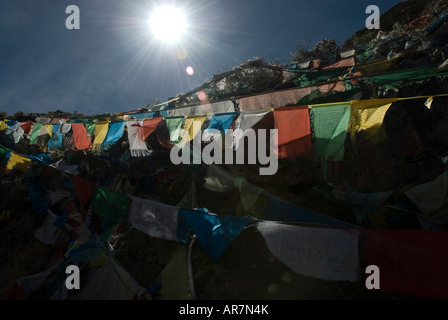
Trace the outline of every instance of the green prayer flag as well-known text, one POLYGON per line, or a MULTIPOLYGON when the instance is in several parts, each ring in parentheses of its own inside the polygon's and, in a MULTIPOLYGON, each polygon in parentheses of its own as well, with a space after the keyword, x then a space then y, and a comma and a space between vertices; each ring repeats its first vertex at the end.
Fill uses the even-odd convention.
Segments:
POLYGON ((101 216, 106 217, 115 222, 124 222, 127 218, 128 212, 131 201, 130 197, 125 194, 112 191, 99 187, 97 187, 92 201, 91 210, 92 212, 101 216))
POLYGON ((347 134, 346 130, 349 124, 351 105, 349 101, 344 103, 340 103, 323 105, 312 107, 310 112, 311 118, 311 124, 313 128, 313 142, 315 155, 321 158, 324 162, 323 166, 324 174, 326 178, 326 160, 341 161, 344 155, 344 144, 347 134))
POLYGON ((306 87, 315 85, 319 83, 324 83, 332 80, 344 75, 346 73, 347 67, 342 68, 333 69, 325 70, 321 70, 317 71, 315 70, 308 72, 304 72, 304 74, 294 81, 295 85, 301 87, 306 87))
POLYGON ((166 124, 169 131, 170 137, 170 139, 172 143, 176 143, 180 141, 181 139, 181 130, 184 119, 184 116, 181 116, 177 117, 169 117, 165 118, 166 124))
POLYGON ((86 123, 83 125, 85 125, 87 133, 88 136, 91 137, 94 135, 95 125, 96 127, 95 123, 86 123))
POLYGON ((365 63, 373 56, 375 52, 375 48, 368 50, 361 54, 356 55, 356 59, 358 63, 365 63))
POLYGON ((8 150, 9 149, 3 148, 5 147, 0 146, 0 159, 4 159, 2 158, 7 154, 8 150))
POLYGON ((406 69, 402 70, 402 69, 376 75, 365 78, 366 83, 371 84, 382 84, 386 83, 386 87, 392 87, 397 85, 403 81, 420 81, 428 79, 435 77, 444 77, 448 76, 448 72, 438 72, 438 65, 431 65, 427 66, 425 65, 406 69))
POLYGON ((44 126, 43 125, 42 123, 34 123, 30 136, 30 144, 36 144, 37 142, 37 138, 39 134, 40 129, 44 126))

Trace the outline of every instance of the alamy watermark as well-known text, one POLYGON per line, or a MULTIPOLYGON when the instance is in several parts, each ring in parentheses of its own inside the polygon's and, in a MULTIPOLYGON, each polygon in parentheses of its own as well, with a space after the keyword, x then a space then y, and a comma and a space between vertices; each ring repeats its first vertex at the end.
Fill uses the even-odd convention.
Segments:
POLYGON ((80 10, 78 6, 74 5, 68 5, 66 9, 65 13, 71 15, 66 18, 65 24, 67 29, 70 30, 76 29, 80 30, 80 10))
POLYGON ((65 285, 68 290, 79 289, 80 289, 80 271, 78 266, 74 265, 68 265, 66 268, 65 272, 67 275, 66 282, 65 280, 65 285))
MULTIPOLYGON (((208 129, 206 132, 215 138, 202 149, 202 134, 200 121, 193 121, 193 132, 198 132, 191 142, 188 140, 177 144, 171 149, 170 156, 171 161, 174 165, 183 164, 199 164, 203 163, 207 165, 216 164, 255 164, 259 164, 267 167, 259 167, 259 175, 274 175, 278 169, 278 140, 277 129, 269 129, 269 148, 267 145, 267 133, 265 129, 260 129, 256 131, 252 129, 243 130, 239 129, 231 130, 233 129, 225 130, 224 147, 223 144, 223 136, 220 130, 212 129, 208 129), (248 143, 246 149, 246 138, 248 143)), ((187 134, 182 136, 189 136, 187 134)))
POLYGON ((371 15, 366 19, 365 24, 367 29, 380 29, 380 10, 378 6, 374 5, 369 5, 366 9, 365 13, 367 14, 371 13, 371 15))
MULTIPOLYGON (((80 10, 78 6, 74 5, 68 5, 66 9, 65 13, 71 15, 66 18, 65 24, 67 29, 70 30, 76 29, 80 29, 80 10)), ((366 7, 365 13, 371 15, 366 19, 365 24, 367 29, 380 29, 380 10, 378 6, 374 5, 370 5, 366 7)))

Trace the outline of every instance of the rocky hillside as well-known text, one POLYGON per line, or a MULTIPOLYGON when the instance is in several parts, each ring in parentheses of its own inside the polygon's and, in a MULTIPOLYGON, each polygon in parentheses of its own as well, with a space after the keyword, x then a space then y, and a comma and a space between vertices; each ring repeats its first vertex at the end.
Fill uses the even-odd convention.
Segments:
MULTIPOLYGON (((412 81, 389 81, 373 78, 383 74, 375 69, 364 79, 353 75, 352 66, 323 71, 325 67, 345 59, 340 55, 353 49, 357 66, 396 58, 396 64, 386 71, 402 71, 414 67, 444 69, 442 65, 448 57, 448 21, 444 18, 448 3, 441 0, 413 0, 400 3, 381 16, 381 31, 362 29, 345 42, 334 58, 309 60, 306 70, 299 67, 302 61, 281 66, 271 65, 260 59, 246 62, 226 73, 214 76, 210 82, 160 105, 150 106, 141 111, 154 111, 177 108, 198 102, 198 91, 205 91, 212 102, 234 97, 274 91, 341 79, 349 84, 347 92, 306 95, 307 102, 325 102, 342 101, 341 95, 347 93, 366 100, 375 97, 403 97, 448 93, 448 81, 443 77, 431 77, 427 74, 407 75, 412 81), (311 69, 323 72, 318 79, 309 77, 311 69)), ((246 227, 225 252, 217 259, 211 257, 196 240, 190 248, 192 282, 185 281, 187 270, 176 267, 173 257, 187 249, 184 244, 152 237, 125 223, 112 226, 94 216, 86 216, 87 220, 108 239, 106 244, 116 260, 145 291, 145 299, 160 299, 173 296, 203 300, 235 300, 272 299, 287 300, 310 299, 418 299, 422 297, 399 293, 367 290, 363 282, 329 281, 300 275, 294 272, 273 255, 260 232, 253 226, 246 227), (171 280, 179 280, 170 296, 162 286, 171 280), (194 282, 194 291, 186 288, 194 282)), ((312 161, 286 160, 280 164, 279 173, 269 181, 256 176, 252 167, 237 168, 235 172, 267 191, 298 206, 353 224, 357 222, 342 183, 348 182, 360 192, 377 192, 397 189, 405 184, 435 177, 445 168, 440 159, 448 154, 448 125, 447 98, 434 99, 431 112, 425 106, 426 98, 408 102, 398 101, 388 112, 384 120, 386 131, 393 138, 381 144, 374 144, 361 135, 353 144, 347 138, 345 162, 331 166, 332 184, 322 178, 321 167, 312 161)), ((149 136, 147 142, 151 147, 151 157, 133 158, 129 156, 129 142, 123 137, 104 156, 68 148, 51 154, 58 167, 73 170, 74 166, 82 178, 139 197, 145 197, 174 206, 188 200, 191 207, 208 208, 212 212, 243 217, 267 211, 269 199, 261 196, 250 210, 241 206, 239 189, 212 194, 202 185, 207 173, 203 166, 170 166, 169 155, 159 136, 149 136)), ((19 278, 45 271, 63 256, 68 243, 44 244, 35 237, 35 231, 43 224, 44 216, 36 214, 36 199, 43 199, 42 184, 51 190, 51 208, 66 224, 67 214, 62 204, 77 202, 70 190, 74 189, 66 174, 52 168, 35 167, 25 174, 7 171, 2 164, 0 190, 0 292, 14 286, 19 278), (31 185, 35 193, 28 192, 31 185)), ((361 226, 373 229, 422 229, 418 217, 383 206, 372 219, 361 226)), ((23 154, 39 154, 35 146, 21 139, 19 143, 7 146, 23 154)), ((43 291, 30 295, 29 299, 41 299, 43 291)), ((398 202, 406 200, 401 192, 393 197, 398 202)), ((1 136, 0 144, 8 141, 7 137, 1 136)), ((266 117, 263 121, 272 123, 274 119, 266 117)), ((83 270, 95 269, 89 263, 83 270)), ((361 263, 364 256, 360 243, 361 263)), ((75 230, 79 225, 70 225, 75 230)))
MULTIPOLYGON (((429 0, 425 1, 417 0, 410 0, 406 1, 403 1, 381 15, 381 31, 388 33, 398 28, 405 29, 412 23, 418 23, 418 20, 428 16, 428 20, 425 22, 433 20, 442 14, 446 10, 448 9, 448 2, 441 0, 429 0)), ((370 41, 376 37, 378 32, 377 30, 370 30, 363 28, 355 33, 344 42, 343 48, 348 50, 362 46, 368 45, 370 41)))

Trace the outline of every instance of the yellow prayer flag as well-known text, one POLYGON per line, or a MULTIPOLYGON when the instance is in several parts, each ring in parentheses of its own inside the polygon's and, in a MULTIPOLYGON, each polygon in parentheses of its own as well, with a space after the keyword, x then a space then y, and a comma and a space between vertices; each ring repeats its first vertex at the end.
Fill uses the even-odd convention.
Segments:
POLYGON ((100 150, 102 144, 108 132, 109 125, 109 121, 99 121, 95 123, 94 136, 94 140, 92 148, 95 152, 96 151, 100 150))
POLYGON ((178 144, 179 148, 183 148, 187 142, 193 140, 194 138, 199 132, 207 116, 208 115, 203 115, 199 116, 186 116, 183 128, 181 131, 180 136, 181 136, 181 140, 178 144))
POLYGON ((161 300, 191 300, 192 298, 190 286, 188 276, 188 265, 186 257, 185 248, 179 248, 176 252, 171 260, 165 267, 162 271, 161 274, 162 289, 161 290, 161 300))
POLYGON ((194 138, 198 133, 200 131, 203 124, 207 116, 206 115, 202 115, 200 116, 187 116, 185 120, 184 129, 188 132, 190 141, 194 139, 194 138), (196 121, 196 126, 195 124, 196 121))
POLYGON ((370 76, 380 74, 385 72, 395 66, 399 61, 400 56, 395 56, 389 60, 387 59, 382 60, 371 63, 362 64, 355 66, 356 70, 361 72, 364 76, 370 76))
POLYGON ((53 130, 53 125, 51 124, 44 124, 44 126, 46 129, 51 139, 53 130))
POLYGON ((351 101, 351 112, 348 130, 350 133, 352 141, 354 141, 357 132, 365 131, 376 141, 380 140, 381 136, 378 134, 381 128, 386 112, 393 102, 395 102, 399 99, 393 98, 391 99, 381 99, 359 100, 355 100, 351 101))
POLYGON ((429 97, 424 104, 425 104, 425 106, 429 109, 431 109, 432 104, 433 100, 434 97, 429 97))
POLYGON ((11 152, 10 156, 7 163, 6 168, 7 170, 11 170, 16 169, 23 173, 25 173, 30 165, 31 161, 31 159, 22 156, 13 152, 11 152))
POLYGON ((3 130, 4 130, 8 128, 6 124, 4 123, 7 121, 0 121, 0 131, 3 130))

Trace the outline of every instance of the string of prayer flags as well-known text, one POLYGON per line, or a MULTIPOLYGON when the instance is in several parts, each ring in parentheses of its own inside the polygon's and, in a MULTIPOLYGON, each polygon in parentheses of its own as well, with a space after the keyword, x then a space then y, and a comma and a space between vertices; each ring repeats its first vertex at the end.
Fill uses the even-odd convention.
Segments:
POLYGON ((50 123, 53 124, 62 124, 67 122, 71 119, 64 117, 52 117, 50 123))
POLYGON ((184 106, 176 108, 169 108, 166 110, 160 110, 160 114, 164 117, 185 116, 191 116, 208 114, 215 113, 222 113, 231 112, 235 111, 235 104, 233 100, 225 100, 211 103, 203 102, 199 103, 201 104, 190 106, 184 106))
POLYGON ((314 86, 280 90, 272 92, 239 98, 239 109, 244 111, 265 108, 276 108, 294 105, 297 105, 299 101, 305 97, 311 92, 317 90, 324 93, 339 91, 345 91, 345 88, 341 81, 333 82, 325 84, 318 84, 314 86))
POLYGON ((130 116, 138 120, 142 120, 155 118, 157 113, 158 112, 145 112, 147 113, 142 113, 130 114, 130 116))
POLYGON ((309 110, 307 106, 299 106, 297 107, 287 107, 276 109, 274 109, 274 119, 275 129, 277 129, 278 139, 278 158, 312 158, 313 154, 311 131, 310 125, 309 110))
POLYGON ((297 273, 303 275, 331 281, 358 281, 359 269, 358 244, 360 230, 354 230, 323 228, 315 228, 287 225, 269 221, 258 222, 256 226, 264 238, 269 249, 276 258, 297 273))

